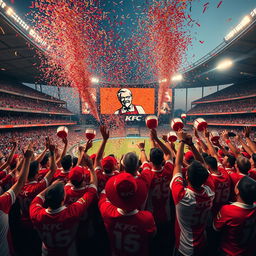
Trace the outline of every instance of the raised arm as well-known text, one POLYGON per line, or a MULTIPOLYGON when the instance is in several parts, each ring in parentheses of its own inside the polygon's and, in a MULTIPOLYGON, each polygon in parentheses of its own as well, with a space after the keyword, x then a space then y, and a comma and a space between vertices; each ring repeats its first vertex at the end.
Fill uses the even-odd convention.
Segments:
POLYGON ((223 137, 226 143, 230 149, 234 154, 236 158, 239 156, 239 152, 237 148, 235 146, 231 141, 229 137, 228 132, 225 130, 222 134, 223 137))
POLYGON ((198 141, 199 146, 200 146, 203 151, 203 152, 208 153, 208 148, 206 144, 205 144, 203 140, 202 141, 196 129, 194 127, 194 134, 198 141))
POLYGON ((145 139, 144 142, 142 142, 138 144, 137 145, 140 150, 140 159, 141 163, 143 163, 147 161, 148 161, 145 151, 145 139))
POLYGON ((49 139, 47 136, 45 139, 45 148, 42 153, 38 156, 37 156, 35 160, 39 162, 40 164, 43 159, 46 153, 49 148, 49 139))
POLYGON ((94 169, 92 159, 86 154, 84 154, 84 160, 87 167, 89 168, 90 172, 90 184, 92 184, 96 186, 96 188, 98 184, 97 177, 97 176, 94 169))
POLYGON ((250 135, 251 127, 245 127, 244 131, 244 135, 246 139, 246 141, 248 144, 248 145, 253 152, 254 153, 256 153, 256 144, 250 139, 250 135))
POLYGON ((11 162, 13 158, 15 152, 17 148, 17 143, 18 142, 14 141, 11 143, 13 144, 11 152, 9 156, 8 157, 6 162, 0 166, 0 171, 4 170, 8 165, 10 165, 11 162))
POLYGON ((101 166, 101 160, 102 160, 105 148, 106 145, 109 138, 109 130, 107 130, 105 126, 101 126, 100 129, 101 134, 103 139, 101 143, 100 147, 96 155, 94 166, 96 168, 97 166, 101 166))
POLYGON ((173 177, 174 176, 178 173, 182 174, 182 168, 184 152, 184 145, 186 134, 181 130, 177 132, 177 135, 180 141, 177 152, 175 161, 175 165, 173 173, 173 177))
POLYGON ((151 129, 150 134, 153 139, 159 146, 164 153, 164 157, 166 161, 168 160, 172 160, 172 154, 170 149, 159 139, 157 135, 157 131, 155 129, 151 129))
POLYGON ((253 152, 253 151, 244 141, 239 134, 236 136, 237 141, 242 145, 242 146, 249 155, 252 156, 253 152))
POLYGON ((57 168, 55 154, 55 145, 51 145, 53 144, 49 145, 50 155, 50 171, 46 174, 45 178, 47 179, 48 183, 51 183, 52 180, 55 172, 57 168))
POLYGON ((207 145, 207 146, 209 150, 209 152, 211 156, 216 158, 217 161, 219 161, 219 159, 217 153, 210 140, 210 134, 208 130, 206 128, 204 131, 204 135, 207 145))
POLYGON ((23 167, 19 175, 18 179, 14 185, 11 188, 14 192, 16 196, 19 194, 22 188, 27 180, 29 170, 31 159, 33 155, 32 146, 32 144, 30 144, 28 148, 24 154, 24 162, 23 167))
POLYGON ((63 138, 62 141, 64 143, 64 147, 61 154, 59 158, 57 159, 56 164, 59 165, 61 161, 66 154, 67 152, 68 142, 67 138, 63 138))

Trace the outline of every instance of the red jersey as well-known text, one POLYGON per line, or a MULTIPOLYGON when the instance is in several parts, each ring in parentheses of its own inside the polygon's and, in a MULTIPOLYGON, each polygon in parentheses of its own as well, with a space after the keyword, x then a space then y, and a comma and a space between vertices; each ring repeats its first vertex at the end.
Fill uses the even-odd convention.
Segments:
POLYGON ((8 171, 6 170, 2 170, 4 171, 0 171, 0 181, 2 179, 7 175, 8 171))
POLYGON ((32 224, 30 220, 29 212, 29 208, 32 201, 35 197, 47 187, 48 187, 49 183, 47 179, 48 178, 43 178, 40 182, 36 181, 32 181, 25 184, 18 196, 18 198, 20 205, 21 215, 21 219, 23 222, 23 224, 28 225, 32 227, 32 224))
POLYGON ((229 174, 231 181, 231 185, 230 200, 231 201, 233 202, 236 201, 236 196, 234 190, 237 183, 238 182, 245 176, 245 174, 239 173, 232 173, 230 174, 229 174))
POLYGON ((256 180, 256 168, 251 169, 248 173, 249 177, 250 177, 255 180, 256 180))
POLYGON ((57 169, 54 175, 54 180, 60 180, 66 183, 68 182, 68 179, 69 171, 62 170, 64 169, 62 168, 58 169, 57 169))
POLYGON ((84 194, 87 190, 88 186, 84 186, 79 188, 75 188, 71 183, 67 183, 64 188, 65 190, 66 197, 65 201, 65 205, 67 205, 71 204, 75 202, 84 195, 84 194))
POLYGON ((100 167, 99 166, 95 168, 96 173, 98 181, 98 190, 99 194, 104 188, 105 190, 105 186, 108 180, 112 177, 120 173, 117 171, 115 171, 109 174, 104 172, 104 170, 100 167))
POLYGON ((232 168, 225 167, 225 171, 226 170, 228 174, 236 173, 237 171, 235 167, 230 167, 232 168))
POLYGON ((229 200, 230 195, 231 183, 230 178, 228 174, 222 166, 219 166, 218 169, 220 173, 221 174, 211 173, 210 174, 214 184, 214 188, 215 196, 212 209, 213 215, 214 216, 218 213, 222 205, 227 204, 229 200))
POLYGON ((146 163, 143 165, 144 169, 142 172, 142 175, 146 173, 151 172, 153 176, 149 190, 149 193, 146 206, 146 210, 151 211, 157 224, 166 222, 170 220, 170 192, 169 185, 172 178, 173 172, 173 165, 172 161, 168 160, 165 164, 160 170, 156 170, 150 167, 150 165, 146 163), (149 167, 146 170, 145 167, 149 167))
POLYGON ((229 256, 242 256, 240 255, 248 256, 252 256, 256 255, 256 249, 255 245, 256 241, 256 205, 249 205, 237 202, 230 205, 224 205, 216 217, 214 221, 214 229, 218 231, 223 230, 221 242, 221 247, 224 252, 229 256))
POLYGON ((38 175, 38 180, 40 180, 44 178, 45 176, 50 170, 49 168, 41 168, 43 169, 39 170, 38 175))
POLYGON ((77 256, 75 241, 75 237, 77 232, 78 225, 81 217, 87 209, 95 197, 97 193, 97 189, 94 185, 90 185, 87 192, 79 200, 72 204, 68 206, 63 206, 57 209, 53 210, 43 208, 44 198, 37 196, 32 202, 30 208, 30 213, 31 219, 35 227, 38 231, 40 236, 43 243, 42 248, 42 255, 53 256, 77 256))
POLYGON ((153 217, 151 213, 147 211, 143 211, 135 210, 129 213, 125 213, 120 209, 111 204, 107 199, 105 194, 103 190, 100 196, 99 204, 99 208, 108 234, 111 246, 112 255, 119 256, 130 256, 132 255, 145 256, 149 254, 148 247, 149 249, 149 240, 155 232, 156 228, 153 217))
POLYGON ((205 230, 210 213, 214 198, 214 192, 207 185, 203 185, 201 190, 197 191, 190 186, 186 187, 184 184, 185 180, 179 172, 173 178, 170 184, 171 189, 176 210, 175 237, 176 235, 176 247, 182 254, 187 255, 193 255, 195 248, 198 252, 199 250, 204 247, 206 240, 205 234, 205 230))
POLYGON ((10 215, 8 215, 12 205, 15 202, 16 198, 15 193, 12 191, 14 190, 8 190, 7 192, 0 196, 0 255, 7 256, 11 255, 10 254, 9 243, 8 243, 9 223, 9 219, 8 221, 9 216, 10 215))

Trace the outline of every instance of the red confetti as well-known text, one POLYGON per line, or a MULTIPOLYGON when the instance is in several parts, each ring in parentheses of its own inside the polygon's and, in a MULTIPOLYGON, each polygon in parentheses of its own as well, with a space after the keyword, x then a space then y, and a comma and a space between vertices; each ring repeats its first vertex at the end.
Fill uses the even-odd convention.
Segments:
POLYGON ((220 1, 217 6, 218 9, 220 6, 223 2, 224 1, 220 1))

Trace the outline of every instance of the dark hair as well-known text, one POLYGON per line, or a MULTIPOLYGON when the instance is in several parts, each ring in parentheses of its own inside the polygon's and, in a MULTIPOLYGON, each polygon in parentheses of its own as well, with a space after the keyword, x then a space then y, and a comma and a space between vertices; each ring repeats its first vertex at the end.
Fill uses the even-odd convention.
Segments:
POLYGON ((192 186, 193 187, 197 189, 198 189, 204 184, 207 179, 209 175, 209 174, 207 170, 199 161, 195 160, 194 160, 190 166, 189 165, 187 173, 188 179, 188 180, 192 186))
POLYGON ((242 156, 238 158, 237 161, 237 166, 240 172, 244 174, 248 174, 248 172, 251 168, 251 164, 248 158, 242 156))
POLYGON ((150 151, 150 160, 153 164, 153 165, 157 166, 161 165, 164 160, 164 154, 162 150, 158 148, 152 148, 150 151))
POLYGON ((136 172, 139 165, 139 160, 137 155, 133 152, 130 152, 126 154, 125 155, 123 159, 123 163, 125 168, 125 171, 133 175, 136 172))
POLYGON ((218 167, 216 158, 211 156, 207 156, 205 159, 206 164, 209 166, 210 166, 211 169, 216 170, 217 170, 217 166, 218 167))
POLYGON ((78 161, 78 157, 73 157, 72 164, 73 162, 73 167, 75 167, 76 166, 78 161))
POLYGON ((256 164, 256 153, 253 153, 251 157, 252 157, 253 162, 256 164))
POLYGON ((64 170, 69 170, 72 166, 72 159, 71 155, 66 155, 62 158, 61 163, 61 164, 64 170))
POLYGON ((60 207, 62 202, 64 199, 65 194, 64 189, 64 185, 63 183, 59 183, 57 184, 56 184, 50 189, 46 192, 45 197, 45 205, 46 207, 50 207, 52 209, 56 209, 60 207))
POLYGON ((46 153, 44 157, 40 163, 42 166, 45 166, 49 160, 49 153, 46 153))
POLYGON ((248 204, 252 205, 256 200, 256 181, 251 178, 247 176, 245 176, 239 181, 237 187, 239 191, 240 196, 245 203, 248 204))
POLYGON ((232 155, 227 155, 227 160, 231 167, 234 167, 236 160, 236 158, 232 155))
POLYGON ((39 170, 39 163, 38 161, 34 161, 30 163, 28 178, 29 179, 34 178, 38 172, 39 170))
POLYGON ((76 180, 70 180, 71 183, 76 187, 81 187, 79 186, 83 183, 84 179, 81 179, 83 180, 79 182, 76 180))
POLYGON ((202 154, 201 154, 204 159, 210 155, 206 154, 208 153, 202 152, 202 154))

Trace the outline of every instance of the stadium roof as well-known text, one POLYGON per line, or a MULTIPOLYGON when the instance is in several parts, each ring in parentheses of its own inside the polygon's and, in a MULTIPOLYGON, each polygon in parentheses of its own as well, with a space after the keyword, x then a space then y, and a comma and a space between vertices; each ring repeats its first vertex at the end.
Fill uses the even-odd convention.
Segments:
POLYGON ((0 76, 3 77, 7 76, 22 82, 35 83, 40 75, 40 71, 36 67, 41 63, 36 53, 37 46, 31 41, 26 37, 26 35, 19 31, 17 27, 6 19, 0 12, 0 76), (27 42, 29 42, 33 47, 29 47, 27 42))
POLYGON ((177 84, 176 88, 182 88, 199 87, 237 83, 256 78, 256 7, 250 14, 246 16, 242 22, 225 37, 223 42, 212 51, 191 66, 183 72, 183 81, 177 84), (231 59, 234 63, 232 67, 226 70, 216 70, 216 66, 224 59, 231 59))

